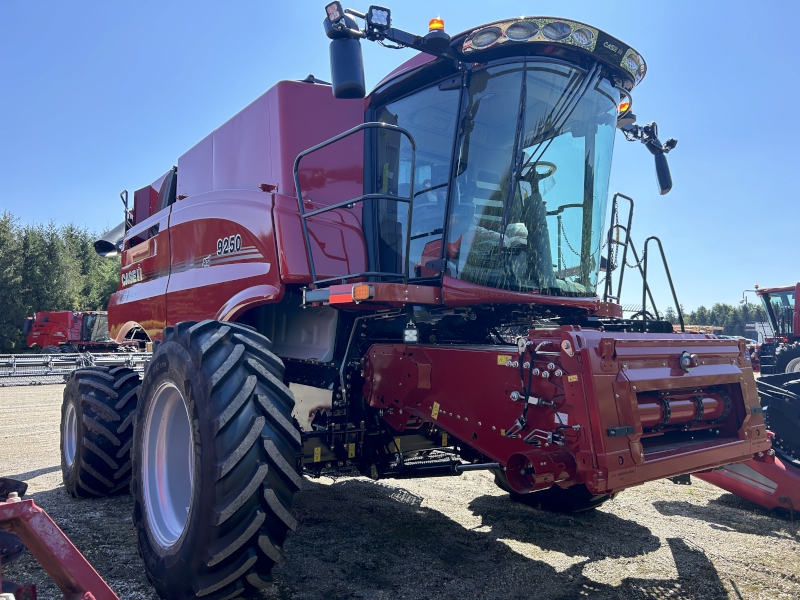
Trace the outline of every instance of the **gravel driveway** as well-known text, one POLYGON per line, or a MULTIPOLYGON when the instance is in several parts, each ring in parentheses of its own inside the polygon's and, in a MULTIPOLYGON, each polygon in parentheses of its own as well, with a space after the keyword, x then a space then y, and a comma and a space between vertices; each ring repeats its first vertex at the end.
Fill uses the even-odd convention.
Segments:
MULTIPOLYGON (((690 488, 660 481, 628 490, 595 512, 574 516, 555 515, 512 503, 487 474, 478 472, 457 477, 422 480, 373 482, 364 478, 305 480, 304 490, 295 498, 294 513, 301 525, 286 541, 287 562, 274 571, 275 588, 264 596, 285 599, 525 599, 620 598, 677 599, 800 599, 800 535, 798 526, 697 479, 690 488)), ((49 513, 123 600, 157 599, 144 577, 131 520, 131 497, 72 500, 61 487, 59 448, 59 417, 63 385, 0 388, 0 474, 28 481, 30 495, 49 513)), ((4 570, 6 579, 37 584, 41 600, 60 598, 60 594, 29 554, 4 570)))

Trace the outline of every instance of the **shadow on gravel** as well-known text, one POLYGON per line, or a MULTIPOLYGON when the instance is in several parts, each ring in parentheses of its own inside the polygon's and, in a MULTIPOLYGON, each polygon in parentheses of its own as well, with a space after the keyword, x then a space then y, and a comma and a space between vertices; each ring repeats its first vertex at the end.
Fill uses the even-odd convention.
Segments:
POLYGON ((778 518, 776 514, 746 500, 731 494, 723 494, 719 499, 711 500, 705 507, 683 501, 654 501, 653 505, 659 513, 665 516, 680 516, 705 521, 714 529, 755 535, 785 538, 785 534, 788 524, 785 520, 778 518))
POLYGON ((619 586, 596 583, 582 574, 584 566, 608 557, 630 557, 653 552, 660 547, 659 539, 643 526, 600 511, 580 516, 554 515, 511 502, 507 497, 487 496, 475 499, 469 506, 492 529, 488 532, 469 530, 435 510, 398 499, 397 488, 352 479, 328 486, 308 481, 294 503, 300 526, 287 540, 288 561, 274 571, 282 598, 301 599, 327 598, 341 600, 353 598, 386 599, 457 599, 467 598, 498 599, 647 598, 694 599, 729 598, 714 567, 702 551, 677 538, 667 540, 679 572, 676 579, 624 578, 619 586), (524 557, 499 540, 514 540, 583 559, 560 571, 548 563, 524 557))
MULTIPOLYGON (((556 515, 514 503, 504 496, 486 496, 473 499, 468 508, 482 519, 481 531, 469 530, 438 511, 421 506, 421 499, 406 490, 357 479, 326 486, 306 480, 303 491, 295 498, 294 512, 301 525, 286 539, 287 562, 274 570, 277 588, 270 597, 284 600, 355 599, 395 600, 472 599, 527 599, 620 598, 685 600, 728 598, 715 568, 702 551, 677 538, 667 540, 678 571, 677 579, 624 577, 620 585, 598 584, 582 574, 586 565, 602 568, 604 558, 626 558, 653 553, 660 547, 659 540, 644 526, 601 511, 576 516, 556 515), (551 552, 547 562, 524 557, 508 545, 517 541, 551 552)), ((130 496, 81 500, 71 499, 61 487, 32 495, 39 506, 45 509, 123 600, 158 600, 144 575, 131 518, 132 500, 130 496)), ((4 577, 22 583, 37 583, 41 599, 61 597, 53 584, 29 554, 7 567, 4 577)))
POLYGON ((60 471, 61 467, 60 465, 56 465, 31 471, 15 474, 7 475, 2 475, 14 479, 25 481, 32 479, 41 475, 48 474, 53 472, 60 471))

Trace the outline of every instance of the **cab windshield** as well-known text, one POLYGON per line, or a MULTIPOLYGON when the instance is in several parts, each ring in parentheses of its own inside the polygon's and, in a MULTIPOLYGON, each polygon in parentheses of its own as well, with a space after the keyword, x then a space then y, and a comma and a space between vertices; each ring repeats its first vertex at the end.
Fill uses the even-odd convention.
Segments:
POLYGON ((514 291, 529 291, 562 296, 595 296, 602 247, 604 222, 619 95, 611 82, 601 77, 598 68, 588 73, 566 64, 539 59, 492 66, 472 73, 465 102, 462 132, 457 152, 457 172, 451 191, 444 255, 447 273, 471 283, 514 291))
POLYGON ((776 335, 791 335, 793 332, 793 322, 795 302, 795 290, 772 293, 761 296, 764 307, 773 330, 776 335))

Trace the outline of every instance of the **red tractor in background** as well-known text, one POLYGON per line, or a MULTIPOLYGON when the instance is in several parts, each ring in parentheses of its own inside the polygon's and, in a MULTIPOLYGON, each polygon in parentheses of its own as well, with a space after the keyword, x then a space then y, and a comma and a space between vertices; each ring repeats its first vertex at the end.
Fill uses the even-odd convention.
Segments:
POLYGON ((671 324, 643 310, 639 320, 624 319, 620 303, 599 299, 598 275, 613 273, 612 236, 605 227, 611 157, 617 128, 653 153, 662 194, 673 185, 665 156, 677 142, 660 142, 655 124, 636 126, 631 95, 647 71, 638 52, 599 29, 568 19, 523 16, 476 27, 451 37, 437 18, 423 37, 392 28, 390 10, 372 5, 366 15, 333 2, 326 6, 325 30, 331 42, 332 85, 313 78, 280 82, 178 159, 178 166, 135 194, 132 212, 126 208, 120 284, 108 307, 111 337, 120 343, 134 331, 143 331, 157 346, 142 379, 127 367, 81 369, 72 373, 63 395, 61 444, 63 483, 72 496, 89 497, 129 491, 134 495, 133 519, 148 578, 163 598, 233 598, 267 585, 289 530, 297 524, 290 507, 304 475, 362 474, 374 478, 456 476, 471 470, 489 470, 514 499, 549 510, 591 510, 630 486, 748 460, 770 447, 744 341, 673 332, 671 324), (421 51, 366 94, 360 43, 363 39, 421 51))
POLYGON ((796 299, 800 293, 800 283, 795 285, 771 288, 756 288, 756 292, 763 304, 767 319, 773 332, 772 337, 766 337, 759 347, 758 355, 761 371, 764 375, 796 372, 800 373, 800 310, 797 306, 796 299))
POLYGON ((109 336, 107 311, 40 311, 22 321, 22 332, 26 337, 27 347, 47 353, 106 352, 113 352, 122 349, 138 349, 138 343, 129 341, 117 342, 109 336))

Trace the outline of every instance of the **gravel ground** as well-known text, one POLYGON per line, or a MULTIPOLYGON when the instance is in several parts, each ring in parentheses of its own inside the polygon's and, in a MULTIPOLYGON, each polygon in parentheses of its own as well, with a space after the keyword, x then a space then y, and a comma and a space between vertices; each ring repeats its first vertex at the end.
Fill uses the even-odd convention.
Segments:
MULTIPOLYGON (((264 596, 282 599, 387 599, 540 598, 755 599, 800 598, 800 534, 797 526, 697 479, 690 488, 661 481, 634 488, 594 512, 576 516, 555 515, 512 503, 486 473, 471 473, 458 478, 376 482, 363 478, 306 480, 303 491, 295 498, 294 512, 301 525, 286 541, 287 562, 274 571, 275 588, 264 596)), ((59 450, 59 416, 63 385, 0 389, 0 474, 28 481, 30 494, 54 519, 123 600, 155 600, 136 552, 130 497, 72 500, 61 486, 59 450)), ((29 554, 5 569, 5 578, 38 585, 40 600, 60 598, 60 594, 29 554)))

